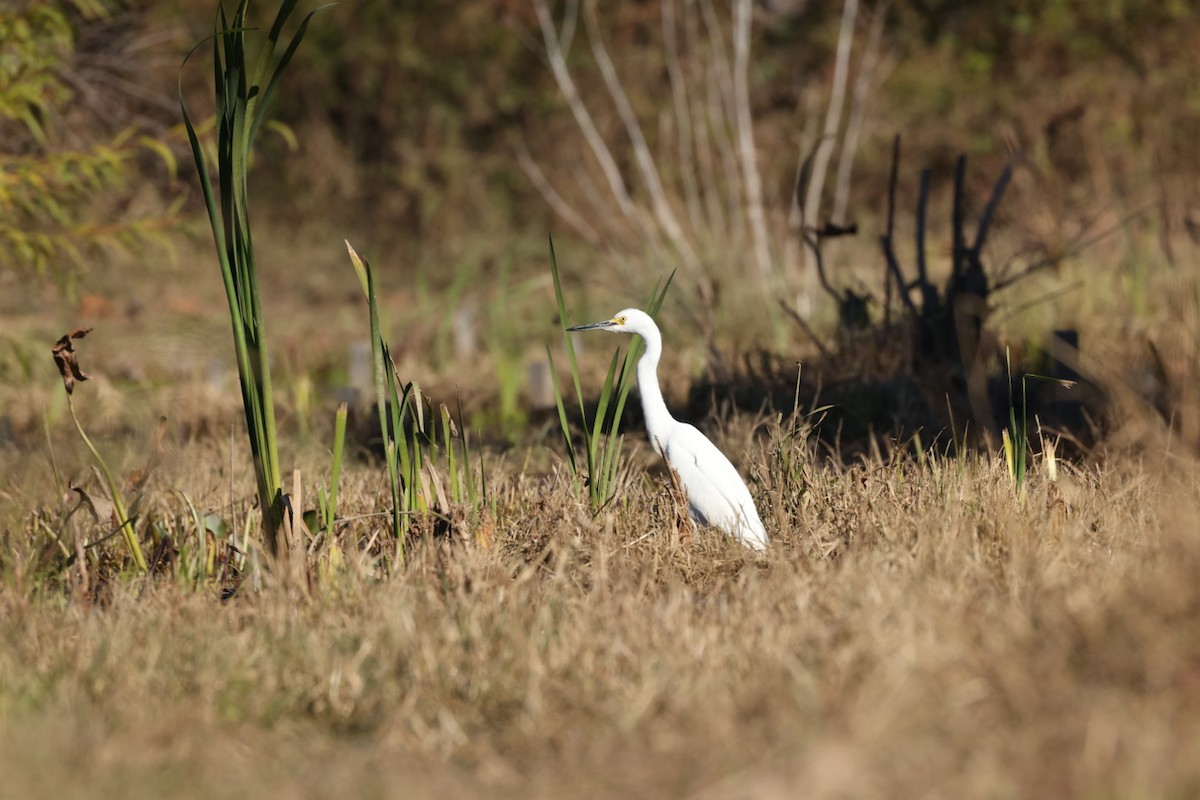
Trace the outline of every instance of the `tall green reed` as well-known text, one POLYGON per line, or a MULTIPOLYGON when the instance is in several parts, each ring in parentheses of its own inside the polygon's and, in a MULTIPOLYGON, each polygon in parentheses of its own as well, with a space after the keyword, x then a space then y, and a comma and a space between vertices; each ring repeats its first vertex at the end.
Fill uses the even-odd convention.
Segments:
POLYGON ((231 20, 219 4, 213 36, 197 45, 184 60, 180 76, 180 104, 214 237, 228 303, 252 460, 254 465, 265 539, 270 553, 278 555, 278 540, 284 512, 282 484, 268 350, 251 233, 247 172, 252 145, 281 77, 304 35, 315 10, 304 17, 281 55, 275 54, 285 25, 297 5, 297 0, 284 0, 265 39, 258 45, 257 56, 252 62, 246 35, 257 29, 247 27, 248 0, 240 0, 231 20), (217 125, 216 186, 205 153, 182 93, 182 72, 191 56, 208 41, 212 41, 217 125))
POLYGON ((424 430, 424 417, 419 388, 413 381, 403 385, 397 374, 388 343, 382 332, 374 275, 369 262, 360 257, 347 240, 347 251, 368 302, 377 410, 392 500, 391 526, 396 545, 396 559, 399 564, 404 562, 404 544, 409 528, 409 514, 423 506, 419 487, 422 453, 413 436, 406 435, 406 422, 410 417, 416 433, 424 430))
POLYGON ((414 514, 439 511, 445 516, 452 506, 467 506, 476 512, 483 507, 487 492, 482 455, 479 459, 479 477, 472 471, 470 444, 465 428, 460 433, 446 405, 442 404, 440 410, 441 448, 438 443, 439 426, 432 416, 432 406, 428 419, 425 412, 425 399, 416 383, 400 381, 382 326, 374 273, 368 260, 360 256, 347 241, 348 253, 368 303, 369 310, 377 410, 392 500, 391 525, 396 547, 396 563, 404 564, 405 544, 414 514), (444 455, 446 482, 438 467, 444 455))

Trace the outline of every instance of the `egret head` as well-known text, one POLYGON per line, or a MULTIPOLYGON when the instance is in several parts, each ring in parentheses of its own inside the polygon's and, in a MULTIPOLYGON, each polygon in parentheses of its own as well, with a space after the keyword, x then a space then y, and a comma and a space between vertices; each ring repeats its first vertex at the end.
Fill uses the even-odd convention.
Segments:
POLYGON ((609 319, 599 322, 575 326, 566 330, 570 331, 601 330, 617 333, 627 333, 644 335, 651 330, 657 331, 657 327, 651 317, 643 311, 633 308, 628 308, 619 312, 609 319))

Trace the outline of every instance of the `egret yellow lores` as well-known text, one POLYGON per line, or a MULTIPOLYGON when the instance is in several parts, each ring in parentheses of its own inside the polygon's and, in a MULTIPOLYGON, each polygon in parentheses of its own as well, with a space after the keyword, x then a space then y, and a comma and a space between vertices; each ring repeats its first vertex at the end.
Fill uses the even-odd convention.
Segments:
POLYGON ((604 321, 571 327, 569 331, 603 330, 615 333, 638 334, 644 339, 646 349, 637 366, 638 385, 648 435, 653 448, 677 475, 686 493, 691 516, 698 524, 716 527, 726 532, 751 549, 763 551, 768 543, 768 537, 749 490, 730 461, 707 437, 691 424, 680 422, 671 415, 662 396, 657 371, 662 351, 662 336, 654 320, 642 310, 629 308, 604 321))

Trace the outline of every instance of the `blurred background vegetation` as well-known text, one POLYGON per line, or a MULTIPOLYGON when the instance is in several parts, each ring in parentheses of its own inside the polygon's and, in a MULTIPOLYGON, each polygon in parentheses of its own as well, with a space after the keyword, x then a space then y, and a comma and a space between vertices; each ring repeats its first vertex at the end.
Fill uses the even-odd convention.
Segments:
MULTIPOLYGON (((566 206, 586 210, 595 166, 549 67, 535 4, 529 0, 346 2, 320 12, 273 105, 278 125, 258 149, 252 180, 261 259, 282 283, 271 303, 290 312, 277 326, 285 369, 339 371, 345 342, 362 318, 338 309, 355 302, 354 285, 339 255, 342 238, 367 250, 384 273, 405 348, 436 374, 483 352, 511 416, 514 373, 555 323, 549 298, 545 237, 553 232, 580 298, 579 314, 635 303, 673 263, 638 248, 638 239, 589 241, 559 216, 531 177, 530 163, 566 206), (465 343, 453 320, 476 327, 487 344, 465 343), (314 318, 331 342, 314 335, 314 318)), ((947 260, 948 202, 956 156, 969 155, 967 196, 979 207, 1013 151, 1024 154, 997 218, 1001 253, 1054 266, 1053 280, 1029 293, 1067 291, 1081 277, 1058 269, 1070 256, 1104 264, 1121 306, 1078 296, 1045 305, 1033 325, 1089 328, 1087 308, 1118 343, 1127 332, 1111 324, 1112 315, 1140 316, 1142 329, 1154 327, 1153 273, 1176 262, 1200 229, 1200 10, 1187 1, 1014 0, 985 4, 960 0, 864 1, 855 20, 849 84, 857 81, 869 28, 882 18, 873 71, 865 83, 845 216, 859 234, 825 254, 834 283, 872 296, 871 315, 881 316, 883 262, 877 242, 885 224, 893 135, 902 135, 896 236, 910 242, 918 172, 932 169, 931 258, 947 260)), ((213 0, 17 0, 0 13, 0 288, 15 350, 78 316, 135 317, 149 306, 178 309, 183 320, 161 331, 206 341, 221 331, 215 274, 200 218, 200 198, 189 170, 175 174, 187 145, 179 130, 177 80, 192 104, 203 100, 211 74, 198 63, 179 74, 182 56, 213 29, 213 0)), ((835 66, 843 5, 802 0, 759 0, 753 4, 749 85, 763 201, 769 218, 786 218, 801 163, 819 141, 835 66)), ((690 377, 722 364, 710 351, 744 352, 761 346, 794 362, 812 343, 785 318, 762 313, 762 297, 736 293, 751 262, 744 242, 707 255, 703 286, 684 277, 664 311, 677 319, 677 344, 694 331, 701 344, 680 356, 690 377), (685 307, 698 298, 710 305, 707 321, 685 307)), ((595 5, 598 26, 652 153, 672 148, 670 65, 664 55, 664 13, 709 15, 721 32, 733 27, 728 6, 704 0, 644 0, 595 5)), ((579 20, 567 58, 575 83, 624 175, 638 167, 579 20)), ((114 370, 139 382, 208 367, 173 348, 158 367, 133 364, 127 353, 114 370)), ((18 357, 0 366, 9 378, 34 374, 18 357)), ((833 337, 834 316, 812 314, 819 335, 833 337)), ((556 24, 566 27, 562 3, 551 4, 556 24)))
MULTIPOLYGON (((580 157, 580 146, 546 63, 533 7, 528 0, 347 2, 322 13, 282 89, 275 113, 294 133, 298 154, 266 153, 261 157, 258 196, 275 221, 342 232, 348 224, 428 249, 454 249, 473 237, 542 235, 554 226, 550 212, 518 167, 513 148, 524 142, 546 171, 565 169, 580 157)), ((905 163, 948 170, 958 152, 980 157, 982 172, 994 172, 1014 148, 1032 155, 1034 170, 1064 204, 1130 204, 1167 188, 1192 200, 1200 123, 1199 49, 1200 11, 1183 0, 1146 4, 1127 0, 976 3, 909 0, 864 8, 858 27, 865 28, 869 15, 886 10, 885 57, 855 173, 855 216, 878 213, 886 186, 892 133, 905 135, 905 163)), ((45 174, 65 172, 52 158, 91 153, 102 176, 70 186, 50 183, 22 209, 34 215, 66 191, 99 185, 117 171, 130 194, 147 184, 167 194, 162 159, 121 149, 132 132, 167 141, 180 153, 174 92, 178 66, 187 49, 210 32, 215 5, 208 0, 20 0, 0 17, 6 47, 0 73, 6 188, 18 185, 29 156, 45 158, 45 174)), ((769 203, 786 204, 792 187, 795 150, 827 94, 840 13, 838 4, 764 0, 754 6, 752 102, 769 203)), ((630 100, 647 117, 663 105, 669 90, 660 52, 662 2, 658 0, 600 7, 599 14, 630 100)), ((582 95, 598 97, 599 78, 580 44, 572 51, 582 95)), ((201 91, 208 74, 201 68, 184 74, 187 91, 201 91)), ((618 125, 612 110, 592 109, 602 131, 618 125)), ((9 251, 9 269, 42 263, 9 251)))

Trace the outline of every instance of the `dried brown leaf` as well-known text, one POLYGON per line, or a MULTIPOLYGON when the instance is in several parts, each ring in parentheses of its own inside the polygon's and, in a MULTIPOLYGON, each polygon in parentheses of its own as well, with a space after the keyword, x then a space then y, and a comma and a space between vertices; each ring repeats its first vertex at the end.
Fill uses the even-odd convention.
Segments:
POLYGON ((84 338, 93 328, 77 328, 62 336, 52 349, 54 360, 59 370, 66 390, 69 394, 73 393, 75 381, 85 381, 90 378, 79 366, 76 353, 71 340, 84 338))
POLYGON ((436 508, 444 513, 448 513, 450 509, 450 505, 441 478, 434 467, 432 463, 426 462, 427 470, 429 478, 429 484, 432 488, 433 494, 431 501, 436 503, 436 508))
POLYGON ((117 519, 113 502, 104 496, 90 494, 80 485, 70 482, 68 487, 79 499, 80 505, 89 511, 93 519, 98 525, 105 526, 115 523, 117 519))

